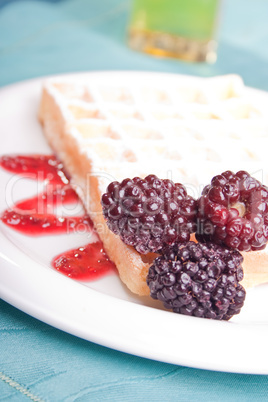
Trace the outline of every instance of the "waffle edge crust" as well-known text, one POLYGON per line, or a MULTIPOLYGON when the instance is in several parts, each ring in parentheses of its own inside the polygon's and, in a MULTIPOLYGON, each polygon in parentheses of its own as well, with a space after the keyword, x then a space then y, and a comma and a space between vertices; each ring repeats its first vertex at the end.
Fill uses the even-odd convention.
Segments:
MULTIPOLYGON (((110 180, 121 180, 126 177, 145 176, 151 173, 160 176, 159 165, 168 169, 167 164, 170 160, 170 168, 176 170, 175 179, 183 183, 196 180, 195 187, 198 183, 198 177, 194 179, 186 172, 191 170, 191 165, 174 152, 174 143, 166 145, 170 139, 161 134, 166 130, 174 134, 175 145, 179 144, 186 149, 189 141, 194 144, 189 152, 194 152, 195 144, 197 148, 210 140, 204 137, 204 131, 213 132, 218 131, 220 137, 215 141, 220 141, 223 135, 235 145, 245 124, 252 128, 254 133, 258 132, 261 140, 268 140, 268 125, 263 120, 261 111, 257 110, 255 121, 258 128, 254 132, 254 118, 250 116, 256 112, 255 105, 248 104, 240 93, 240 89, 243 85, 239 77, 233 76, 219 77, 219 86, 217 79, 204 79, 201 83, 216 80, 207 86, 215 89, 205 101, 201 89, 196 90, 196 84, 183 87, 184 98, 179 97, 178 102, 181 111, 185 105, 186 115, 176 116, 176 108, 170 107, 167 92, 161 87, 156 94, 154 90, 154 82, 142 86, 151 90, 142 101, 138 97, 133 103, 126 86, 122 90, 122 82, 117 88, 114 84, 112 89, 107 85, 100 85, 102 92, 95 85, 85 84, 80 79, 78 82, 61 79, 49 80, 44 84, 38 116, 46 138, 53 151, 63 163, 66 171, 71 178, 71 184, 77 192, 92 220, 109 258, 115 263, 122 281, 132 292, 141 296, 150 295, 150 290, 146 283, 146 277, 156 255, 152 254, 142 255, 122 242, 119 237, 109 230, 104 219, 100 199, 110 180), (152 159, 148 167, 147 151, 152 153, 152 149, 159 152, 155 161, 152 159), (162 113, 162 106, 166 115, 158 120, 148 119, 148 111, 154 116, 162 113), (227 129, 233 122, 235 129, 230 132, 235 132, 234 139, 227 129), (145 104, 150 107, 144 115, 143 108, 145 104), (228 124, 225 126, 225 116, 228 110, 228 124), (136 158, 136 147, 139 151, 136 158)), ((244 278, 242 285, 248 288, 268 281, 268 255, 267 250, 243 253, 244 278)), ((208 172, 211 178, 223 169, 211 156, 213 141, 210 149, 202 148, 204 153, 200 156, 208 161, 202 180, 208 172)), ((261 160, 262 155, 254 154, 252 160, 249 155, 249 162, 255 169, 256 161, 261 160)), ((242 168, 248 167, 246 157, 242 168)))

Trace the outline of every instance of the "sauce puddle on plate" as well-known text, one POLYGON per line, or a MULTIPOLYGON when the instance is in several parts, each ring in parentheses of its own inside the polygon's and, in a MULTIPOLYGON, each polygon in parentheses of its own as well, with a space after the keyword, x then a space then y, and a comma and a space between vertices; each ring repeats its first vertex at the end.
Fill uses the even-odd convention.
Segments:
MULTIPOLYGON (((74 204, 80 203, 77 195, 70 185, 69 179, 64 171, 63 166, 53 155, 7 155, 0 157, 0 166, 8 172, 15 174, 44 183, 44 189, 42 193, 28 199, 17 202, 10 208, 4 211, 1 216, 1 221, 8 226, 17 231, 29 236, 36 236, 54 234, 73 233, 77 231, 89 232, 94 233, 98 237, 94 231, 93 224, 90 218, 87 214, 80 216, 59 216, 54 213, 55 208, 59 205, 74 204)), ((52 267, 67 276, 77 280, 90 281, 97 279, 111 272, 116 272, 115 265, 110 261, 103 248, 103 243, 99 240, 94 243, 79 247, 76 249, 67 251, 54 258, 51 263, 52 267)))

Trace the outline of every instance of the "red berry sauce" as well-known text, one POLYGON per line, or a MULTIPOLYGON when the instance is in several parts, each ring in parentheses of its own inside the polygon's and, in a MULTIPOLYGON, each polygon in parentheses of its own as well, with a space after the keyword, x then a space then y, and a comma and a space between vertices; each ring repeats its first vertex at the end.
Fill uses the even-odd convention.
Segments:
POLYGON ((32 179, 44 181, 49 181, 50 183, 59 184, 68 183, 69 181, 63 169, 62 163, 57 160, 55 156, 51 155, 33 155, 29 156, 15 155, 5 155, 0 158, 0 166, 9 172, 18 174, 24 177, 28 177, 32 179))
POLYGON ((104 275, 113 271, 116 272, 115 265, 110 261, 103 248, 103 243, 99 241, 76 249, 71 250, 59 255, 53 260, 52 264, 55 269, 69 277, 74 279, 88 281, 102 277, 104 275))
MULTIPOLYGON (((45 182, 45 188, 43 192, 31 198, 18 202, 11 208, 3 212, 1 216, 1 221, 10 227, 26 235, 37 236, 51 234, 57 234, 78 232, 81 233, 93 231, 93 224, 88 215, 65 217, 56 215, 54 212, 55 208, 60 205, 80 203, 77 195, 70 185, 68 177, 64 171, 61 163, 54 156, 38 155, 26 156, 14 155, 0 156, 0 166, 11 173, 20 175, 27 178, 45 182)), ((102 242, 98 241, 74 250, 66 251, 52 261, 52 265, 55 269, 72 278, 79 280, 93 280, 99 278, 109 272, 116 272, 114 264, 110 261, 105 253, 102 242)))
POLYGON ((93 226, 91 221, 89 217, 85 215, 81 217, 63 217, 57 216, 53 214, 25 214, 16 211, 16 209, 5 210, 1 217, 2 222, 16 230, 24 234, 34 236, 39 235, 56 234, 71 233, 78 231, 81 233, 92 230, 93 226))
POLYGON ((82 232, 88 231, 93 229, 93 224, 88 216, 62 217, 54 214, 54 210, 57 205, 62 205, 75 203, 79 202, 78 196, 72 188, 60 162, 53 156, 40 155, 26 156, 19 156, 3 156, 0 160, 0 165, 6 170, 23 176, 32 179, 45 182, 45 188, 42 193, 34 197, 18 202, 10 209, 4 211, 1 218, 2 222, 16 230, 28 235, 39 235, 68 233, 76 231, 82 232))
POLYGON ((79 199, 76 193, 68 184, 64 185, 54 185, 48 184, 45 188, 44 192, 36 196, 16 203, 16 210, 29 211, 37 213, 52 213, 57 205, 74 204, 79 202, 79 199))

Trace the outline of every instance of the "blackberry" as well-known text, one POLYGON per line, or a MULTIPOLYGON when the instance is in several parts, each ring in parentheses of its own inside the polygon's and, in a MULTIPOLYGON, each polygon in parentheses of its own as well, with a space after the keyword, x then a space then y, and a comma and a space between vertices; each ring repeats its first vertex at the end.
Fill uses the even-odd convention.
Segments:
POLYGON ((268 188, 244 171, 239 171, 236 174, 230 171, 226 171, 221 174, 216 176, 212 179, 211 184, 205 187, 198 202, 197 230, 196 237, 199 241, 206 242, 212 242, 242 251, 251 251, 264 249, 268 240, 268 188))
POLYGON ((236 250, 230 249, 211 243, 196 243, 191 241, 184 244, 177 244, 172 247, 167 247, 163 250, 163 254, 155 259, 153 264, 149 269, 147 279, 147 283, 150 289, 150 293, 152 298, 162 301, 165 307, 172 310, 176 313, 219 320, 228 320, 234 315, 239 313, 244 303, 246 293, 243 287, 239 282, 243 279, 243 270, 241 264, 244 261, 242 255, 236 250))
POLYGON ((119 235, 123 242, 133 247, 140 253, 145 254, 149 252, 156 252, 166 245, 171 245, 177 242, 186 242, 190 239, 190 234, 194 232, 196 216, 196 200, 189 196, 184 186, 179 183, 173 183, 170 179, 162 180, 154 175, 150 175, 143 179, 137 177, 130 179, 127 178, 120 183, 116 181, 109 184, 106 193, 103 194, 101 202, 105 219, 110 230, 119 235))

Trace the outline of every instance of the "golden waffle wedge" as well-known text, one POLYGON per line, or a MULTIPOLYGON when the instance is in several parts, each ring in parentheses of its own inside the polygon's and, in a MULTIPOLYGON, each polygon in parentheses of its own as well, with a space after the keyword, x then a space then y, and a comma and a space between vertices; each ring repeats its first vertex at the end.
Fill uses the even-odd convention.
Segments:
MULTIPOLYGON (((122 73, 91 74, 77 79, 57 78, 48 80, 44 85, 39 115, 47 139, 52 148, 64 165, 71 178, 72 184, 81 198, 90 216, 110 258, 117 266, 121 279, 131 291, 140 295, 150 294, 146 282, 146 277, 153 255, 142 256, 131 247, 126 245, 108 229, 102 214, 100 199, 108 184, 114 180, 120 181, 127 177, 143 176, 154 174, 163 179, 168 178, 185 185, 190 196, 198 197, 204 186, 209 183, 213 176, 225 170, 246 170, 264 183, 268 184, 268 170, 264 166, 268 144, 268 125, 263 94, 245 88, 240 77, 233 75, 203 79, 199 78, 170 75, 122 73)), ((245 261, 244 266, 245 274, 244 285, 248 287, 268 280, 268 255, 266 251, 244 253, 245 261)))

